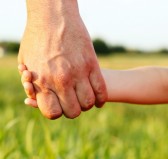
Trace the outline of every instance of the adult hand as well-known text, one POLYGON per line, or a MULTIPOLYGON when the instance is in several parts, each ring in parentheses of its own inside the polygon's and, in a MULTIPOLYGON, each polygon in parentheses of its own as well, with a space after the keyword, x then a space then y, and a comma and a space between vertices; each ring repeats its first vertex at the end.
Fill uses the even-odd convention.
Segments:
POLYGON ((28 20, 24 35, 22 40, 18 57, 18 62, 26 65, 29 71, 31 71, 33 78, 33 82, 36 93, 37 103, 43 115, 50 119, 55 119, 59 117, 63 114, 69 118, 74 118, 80 115, 81 111, 90 109, 96 102, 96 106, 101 107, 106 100, 107 96, 106 88, 96 57, 92 43, 88 33, 80 17, 76 0, 68 1, 58 1, 36 0, 33 1, 27 0, 28 14, 28 20))

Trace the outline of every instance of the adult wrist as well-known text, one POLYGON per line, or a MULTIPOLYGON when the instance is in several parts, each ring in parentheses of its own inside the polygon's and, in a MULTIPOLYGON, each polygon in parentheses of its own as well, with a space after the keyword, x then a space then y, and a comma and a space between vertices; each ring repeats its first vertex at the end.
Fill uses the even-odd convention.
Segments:
POLYGON ((73 17, 71 18, 79 16, 79 11, 78 7, 77 0, 27 0, 27 24, 35 25, 39 26, 44 25, 50 25, 55 23, 57 24, 67 17, 67 19, 73 17))

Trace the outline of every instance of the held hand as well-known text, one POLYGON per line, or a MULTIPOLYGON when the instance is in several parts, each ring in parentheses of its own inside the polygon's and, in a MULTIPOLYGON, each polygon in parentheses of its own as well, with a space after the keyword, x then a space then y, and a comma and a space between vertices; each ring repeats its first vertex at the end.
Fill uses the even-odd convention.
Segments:
MULTIPOLYGON (((27 97, 24 102, 26 103, 24 104, 31 106, 35 108, 38 108, 36 97, 34 87, 32 83, 32 77, 31 73, 27 70, 26 66, 22 64, 21 63, 18 67, 18 69, 21 75, 21 78, 22 84, 24 88, 25 92, 27 96, 27 97)), ((101 70, 101 73, 102 71, 104 77, 106 80, 106 84, 109 82, 107 82, 109 79, 109 74, 107 77, 107 73, 104 73, 108 71, 102 70, 101 70)), ((109 84, 108 89, 110 86, 109 84)))
POLYGON ((27 96, 27 97, 24 102, 25 102, 26 105, 29 105, 35 108, 38 108, 36 97, 36 96, 33 84, 32 83, 32 75, 27 69, 25 65, 21 64, 19 66, 18 64, 18 69, 21 75, 21 81, 24 88, 25 92, 27 96))
POLYGON ((96 103, 97 107, 101 107, 104 103, 106 101, 107 95, 105 84, 101 74, 100 70, 95 54, 92 43, 89 36, 87 31, 80 17, 81 16, 73 17, 64 15, 58 24, 53 23, 36 28, 34 25, 28 24, 27 26, 22 40, 18 58, 19 64, 25 64, 29 70, 32 74, 32 80, 35 90, 36 95, 37 103, 43 115, 50 119, 55 119, 60 117, 63 113, 66 117, 70 118, 74 118, 80 115, 81 110, 88 110, 96 103))

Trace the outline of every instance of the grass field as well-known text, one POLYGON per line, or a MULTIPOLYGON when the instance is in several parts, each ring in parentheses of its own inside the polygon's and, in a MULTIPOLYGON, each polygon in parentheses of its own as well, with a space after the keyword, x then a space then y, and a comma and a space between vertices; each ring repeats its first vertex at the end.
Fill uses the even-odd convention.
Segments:
MULTIPOLYGON (((15 56, 0 58, 0 159, 168 159, 168 105, 144 106, 117 103, 108 103, 101 109, 97 109, 95 108, 88 112, 84 113, 78 118, 74 120, 69 120, 63 117, 60 119, 54 121, 50 121, 42 117, 38 109, 34 109, 26 106, 22 103, 25 97, 16 68, 17 65, 15 56)), ((116 56, 104 57, 99 58, 102 67, 122 69, 145 65, 158 65, 167 66, 168 56, 148 55, 120 55, 116 56)))

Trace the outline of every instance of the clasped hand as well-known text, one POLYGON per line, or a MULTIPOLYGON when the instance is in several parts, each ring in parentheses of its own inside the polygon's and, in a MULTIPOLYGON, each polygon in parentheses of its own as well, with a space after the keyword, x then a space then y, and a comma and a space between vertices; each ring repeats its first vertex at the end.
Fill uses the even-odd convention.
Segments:
POLYGON ((18 59, 19 64, 23 64, 27 66, 27 68, 32 74, 32 82, 34 86, 38 106, 42 114, 46 117, 50 119, 54 119, 59 118, 63 114, 69 118, 74 118, 80 115, 81 111, 85 111, 91 109, 95 104, 98 108, 102 106, 106 100, 107 96, 106 87, 100 71, 100 70, 95 53, 91 40, 87 31, 80 17, 77 17, 73 25, 70 24, 71 20, 64 20, 61 24, 57 25, 54 23, 50 25, 44 25, 42 28, 41 26, 37 28, 28 24, 27 24, 25 32, 21 44, 18 59))

